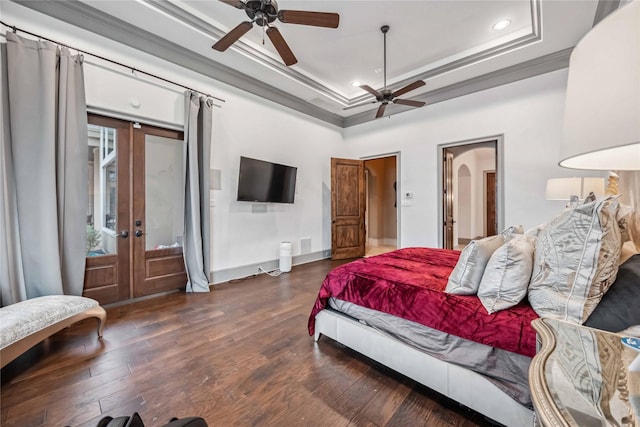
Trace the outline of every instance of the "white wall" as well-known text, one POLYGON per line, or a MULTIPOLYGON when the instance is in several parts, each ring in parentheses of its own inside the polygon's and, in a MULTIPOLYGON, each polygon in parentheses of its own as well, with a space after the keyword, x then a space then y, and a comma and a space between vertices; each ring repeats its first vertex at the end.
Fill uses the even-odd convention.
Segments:
POLYGON ((544 200, 546 178, 588 174, 557 167, 561 134, 567 69, 543 75, 417 109, 409 112, 346 129, 344 135, 349 156, 356 158, 397 151, 401 151, 401 193, 413 192, 412 200, 406 200, 400 208, 401 233, 400 240, 402 246, 438 246, 439 225, 438 220, 438 145, 502 134, 504 138, 505 225, 523 224, 526 228, 547 220, 563 207, 560 203, 544 200))
MULTIPOLYGON (((293 241, 293 255, 300 253, 299 239, 311 237, 311 253, 330 249, 330 157, 364 157, 399 151, 401 175, 397 191, 414 193, 409 206, 398 206, 401 229, 400 246, 438 246, 438 229, 437 145, 499 134, 504 134, 505 190, 505 223, 532 226, 545 220, 562 208, 563 203, 544 201, 546 178, 589 174, 557 167, 567 71, 563 70, 417 109, 413 111, 342 130, 159 59, 52 19, 12 2, 2 2, 3 21, 46 36, 213 94, 227 101, 214 111, 214 132, 212 152, 212 168, 221 170, 222 189, 213 191, 215 204, 212 208, 212 270, 218 271, 277 259, 279 243, 284 240, 293 241), (268 204, 265 213, 252 213, 252 203, 235 202, 239 159, 243 155, 298 167, 296 203, 292 205, 268 204)), ((86 57, 86 90, 88 105, 131 116, 146 118, 181 126, 183 118, 182 89, 161 87, 142 76, 133 77, 130 70, 109 71, 92 64, 99 60, 86 57)))
MULTIPOLYGON (((216 282, 216 271, 278 259, 279 243, 286 240, 293 242, 292 255, 300 254, 300 238, 311 238, 311 253, 330 249, 330 157, 340 151, 342 138, 340 129, 167 62, 55 20, 11 2, 2 2, 3 21, 45 36, 186 85, 224 99, 225 103, 215 102, 222 108, 214 108, 214 129, 211 167, 221 170, 221 190, 211 190, 215 204, 212 208, 212 268, 216 282), (298 167, 295 204, 266 204, 266 213, 252 213, 252 203, 236 202, 239 159, 241 155, 298 167)), ((85 60, 85 80, 87 104, 91 107, 112 111, 119 115, 148 119, 175 127, 183 124, 183 89, 156 82, 149 78, 87 56, 85 60)))
POLYGON ((473 238, 472 225, 473 202, 472 193, 472 178, 469 165, 465 162, 461 162, 459 166, 456 166, 456 162, 454 158, 454 178, 453 182, 454 200, 453 212, 454 226, 453 247, 457 247, 459 238, 468 239, 473 238))

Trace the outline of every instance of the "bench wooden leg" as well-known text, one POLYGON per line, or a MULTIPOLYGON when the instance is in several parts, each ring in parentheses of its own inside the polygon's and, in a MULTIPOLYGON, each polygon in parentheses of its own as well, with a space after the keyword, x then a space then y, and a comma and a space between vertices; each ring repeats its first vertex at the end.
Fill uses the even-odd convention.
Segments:
POLYGON ((102 306, 98 306, 86 311, 91 313, 86 316, 89 317, 96 317, 98 322, 98 328, 97 330, 98 338, 103 338, 103 330, 106 320, 106 312, 102 306))

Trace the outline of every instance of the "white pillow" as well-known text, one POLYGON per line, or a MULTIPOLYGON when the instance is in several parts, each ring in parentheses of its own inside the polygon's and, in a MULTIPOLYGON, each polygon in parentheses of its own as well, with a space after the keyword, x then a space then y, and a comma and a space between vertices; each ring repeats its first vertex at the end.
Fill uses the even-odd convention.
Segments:
POLYGON ((539 224, 529 229, 524 232, 525 235, 530 236, 537 237, 542 229, 544 228, 545 224, 543 223, 541 224, 539 224))
POLYGON ((508 227, 500 232, 499 234, 501 234, 504 238, 505 242, 509 240, 516 235, 519 235, 524 234, 524 230, 522 225, 518 225, 516 226, 512 226, 508 227))
POLYGON ((479 286, 477 294, 481 302, 489 314, 517 305, 526 295, 533 267, 533 261, 536 237, 515 234, 512 238, 494 252, 486 267, 479 286))
POLYGON ((473 240, 464 248, 454 269, 449 277, 445 292, 458 295, 476 295, 486 265, 494 251, 504 243, 504 239, 502 235, 496 235, 477 240, 473 240))
POLYGON ((557 318, 579 324, 584 323, 616 278, 621 246, 621 235, 616 218, 618 203, 614 197, 610 196, 565 211, 544 226, 539 235, 536 243, 534 267, 528 293, 529 302, 539 316, 557 318))

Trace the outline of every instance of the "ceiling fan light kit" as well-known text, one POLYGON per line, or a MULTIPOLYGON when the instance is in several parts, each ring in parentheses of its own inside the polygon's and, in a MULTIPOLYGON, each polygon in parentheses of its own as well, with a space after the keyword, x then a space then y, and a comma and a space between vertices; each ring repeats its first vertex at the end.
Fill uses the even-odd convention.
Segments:
POLYGON ((384 40, 384 57, 383 70, 384 76, 383 89, 380 91, 374 89, 368 85, 364 84, 359 85, 360 88, 372 94, 376 99, 374 100, 347 107, 343 110, 354 108, 378 102, 381 103, 376 113, 376 118, 379 118, 383 116, 387 105, 390 103, 405 105, 412 107, 421 107, 425 105, 425 102, 396 98, 399 96, 416 89, 425 85, 424 80, 419 80, 409 84, 393 92, 389 89, 387 89, 386 76, 386 35, 390 28, 388 25, 383 25, 380 29, 383 34, 384 40))
POLYGON ((277 19, 283 23, 313 26, 329 28, 337 28, 339 24, 339 14, 333 13, 288 10, 279 10, 276 0, 249 0, 244 2, 240 0, 219 0, 222 2, 238 9, 243 9, 250 20, 242 22, 230 31, 211 47, 216 50, 223 52, 251 29, 254 23, 262 27, 266 27, 266 33, 287 67, 297 63, 297 59, 278 29, 270 25, 277 19))

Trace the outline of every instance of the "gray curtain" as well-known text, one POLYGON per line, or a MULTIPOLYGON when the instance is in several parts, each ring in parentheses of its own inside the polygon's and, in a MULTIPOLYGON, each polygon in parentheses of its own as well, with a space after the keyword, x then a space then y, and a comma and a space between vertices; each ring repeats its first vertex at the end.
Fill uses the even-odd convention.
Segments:
POLYGON ((85 263, 86 215, 88 202, 87 131, 87 118, 82 61, 82 56, 71 56, 67 48, 60 49, 52 43, 25 39, 13 33, 6 33, 7 40, 2 59, 2 147, 0 151, 1 184, 0 236, 3 240, 0 253, 1 306, 44 295, 61 294, 82 295, 85 263))
POLYGON ((210 274, 210 197, 209 192, 210 152, 212 133, 212 99, 206 99, 195 92, 186 92, 185 97, 185 125, 184 134, 186 150, 185 163, 186 182, 185 203, 185 233, 183 243, 183 250, 188 279, 186 288, 187 292, 209 292, 210 274))

